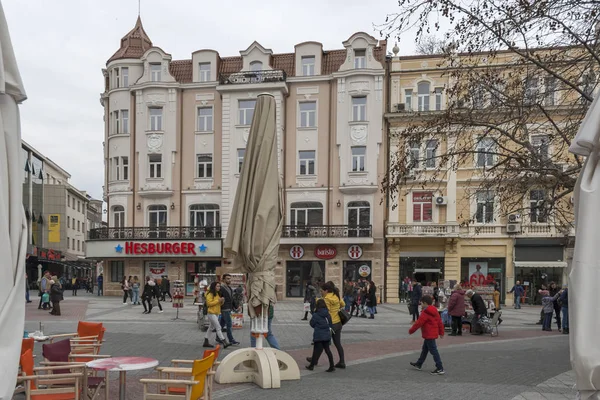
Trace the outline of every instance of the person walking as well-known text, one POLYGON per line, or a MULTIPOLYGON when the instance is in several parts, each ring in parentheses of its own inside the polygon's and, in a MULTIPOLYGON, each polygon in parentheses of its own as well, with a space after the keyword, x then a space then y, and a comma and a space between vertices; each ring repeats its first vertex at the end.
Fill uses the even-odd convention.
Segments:
POLYGON ((131 303, 133 306, 133 293, 132 286, 133 282, 132 280, 132 276, 129 276, 127 280, 129 288, 128 292, 128 296, 131 303))
POLYGON ((221 284, 215 281, 216 282, 212 282, 206 295, 206 305, 208 309, 207 316, 209 324, 208 328, 206 332, 203 347, 211 348, 214 347, 209 340, 213 332, 216 334, 216 341, 221 344, 222 344, 225 349, 231 345, 224 336, 219 323, 218 316, 221 315, 221 307, 225 300, 220 296, 221 284))
MULTIPOLYGON (((276 348, 274 349, 280 350, 280 346, 277 339, 274 335, 272 331, 272 323, 274 316, 274 308, 273 304, 270 304, 268 310, 268 331, 266 339, 271 348, 276 348)), ((251 334, 250 340, 252 348, 256 347, 256 338, 251 334)))
POLYGON ((230 345, 239 345, 240 343, 233 338, 232 329, 232 319, 231 314, 233 307, 233 291, 231 287, 231 275, 226 273, 222 277, 222 282, 221 282, 219 295, 223 299, 223 303, 221 306, 221 323, 226 330, 227 335, 230 345))
POLYGON ((436 308, 432 306, 433 300, 431 296, 426 295, 421 298, 422 306, 422 311, 417 321, 408 331, 411 335, 419 329, 421 329, 423 340, 424 338, 421 354, 419 358, 416 362, 410 362, 410 365, 419 370, 421 370, 428 354, 431 353, 435 361, 436 369, 431 372, 432 375, 441 375, 445 374, 441 358, 437 348, 436 340, 438 337, 443 338, 444 334, 444 327, 440 315, 436 308))
POLYGON ((30 303, 32 302, 30 299, 30 288, 27 272, 25 275, 25 293, 26 303, 30 303))
POLYGON ((479 335, 483 334, 482 328, 479 322, 483 317, 487 317, 487 309, 485 303, 480 295, 476 293, 472 290, 467 290, 466 295, 470 300, 473 308, 474 316, 472 323, 472 335, 479 335))
POLYGON ((412 320, 413 325, 419 317, 419 304, 421 303, 422 293, 422 287, 420 282, 416 282, 412 288, 410 300, 412 320))
POLYGON ((334 360, 330 347, 332 326, 332 319, 325 299, 319 299, 316 303, 316 308, 311 318, 310 323, 311 327, 313 327, 313 352, 312 356, 307 358, 309 364, 305 368, 312 371, 317 364, 321 354, 324 350, 329 360, 329 368, 325 371, 330 372, 335 371, 334 360))
POLYGON ((42 309, 43 300, 42 299, 44 293, 50 293, 50 290, 51 286, 49 282, 51 278, 50 273, 49 271, 45 271, 45 272, 41 280, 40 279, 39 292, 40 300, 39 304, 38 309, 42 309))
POLYGON ((366 304, 370 314, 369 319, 374 319, 374 316, 376 308, 377 301, 376 292, 376 286, 373 281, 369 281, 367 288, 366 304))
POLYGON ((154 281, 149 277, 151 276, 146 276, 146 282, 142 294, 142 304, 144 308, 143 314, 147 314, 151 313, 153 307, 152 302, 156 295, 156 285, 154 281))
POLYGON ((552 296, 549 290, 541 290, 540 294, 542 297, 542 310, 544 314, 544 318, 542 326, 542 331, 552 331, 551 325, 552 321, 552 316, 554 312, 554 303, 562 293, 560 290, 553 295, 552 296))
POLYGON ((462 288, 460 284, 459 284, 454 287, 454 290, 451 295, 447 305, 448 313, 452 319, 451 326, 452 330, 449 336, 462 336, 462 317, 464 316, 466 309, 464 300, 465 292, 462 288))
POLYGON ((72 290, 72 294, 73 296, 77 296, 78 284, 77 278, 75 277, 74 276, 71 280, 72 290))
POLYGON ((101 272, 97 278, 97 288, 98 296, 104 295, 103 294, 103 282, 104 278, 102 273, 101 272))
MULTIPOLYGON (((557 324, 557 328, 559 332, 560 332, 562 328, 561 319, 561 306, 559 305, 558 298, 556 298, 553 303, 553 307, 555 315, 555 320, 557 324)), ((557 286, 556 282, 551 282, 549 286, 549 293, 551 297, 555 297, 556 294, 562 290, 557 286)))
POLYGON ((167 275, 163 275, 161 281, 160 285, 161 291, 161 300, 166 302, 166 298, 167 294, 169 298, 172 303, 172 296, 170 292, 170 280, 169 280, 167 275))
MULTIPOLYGON (((321 286, 321 292, 331 318, 332 338, 339 357, 339 362, 335 364, 335 368, 346 369, 344 351, 341 342, 342 324, 339 315, 339 310, 346 305, 340 297, 339 290, 332 281, 328 281, 321 286)), ((312 363, 309 359, 308 361, 312 363)))
POLYGON ((140 304, 139 300, 139 296, 140 284, 137 276, 134 276, 133 279, 131 286, 132 290, 132 304, 134 305, 138 305, 140 304))
POLYGON ((123 276, 121 283, 120 281, 122 291, 123 293, 123 305, 125 305, 127 304, 127 300, 129 296, 129 283, 126 277, 127 276, 123 276))
POLYGON ((316 291, 315 287, 310 283, 312 282, 307 282, 305 290, 304 303, 305 304, 309 303, 309 308, 310 312, 305 310, 304 317, 300 320, 304 320, 304 321, 308 320, 307 317, 309 312, 313 313, 314 309, 315 302, 316 296, 316 291))
POLYGON ((562 333, 565 334, 569 334, 569 329, 568 294, 568 288, 564 288, 559 298, 559 302, 561 306, 562 316, 562 333))
POLYGON ((412 294, 414 287, 414 282, 408 277, 406 277, 407 287, 407 295, 406 302, 408 302, 410 303, 412 299, 412 294))
POLYGON ((352 282, 348 279, 347 278, 344 282, 343 291, 343 298, 345 305, 345 309, 348 313, 350 311, 353 300, 354 286, 352 282))
POLYGON ((87 278, 87 292, 94 294, 93 293, 93 280, 91 276, 87 278))
POLYGON ((162 295, 160 287, 154 282, 155 283, 153 287, 154 291, 154 298, 156 301, 157 305, 159 309, 158 313, 163 313, 163 311, 162 306, 160 301, 162 295))
POLYGON ((50 297, 53 306, 53 310, 49 313, 56 316, 61 316, 60 302, 63 300, 63 293, 62 286, 57 276, 53 276, 51 280, 50 297))

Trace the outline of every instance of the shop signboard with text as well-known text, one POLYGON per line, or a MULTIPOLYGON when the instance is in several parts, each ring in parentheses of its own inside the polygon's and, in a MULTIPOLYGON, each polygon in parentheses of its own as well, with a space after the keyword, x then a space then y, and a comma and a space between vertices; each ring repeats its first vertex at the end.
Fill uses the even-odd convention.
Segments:
POLYGON ((206 258, 222 258, 222 240, 158 240, 137 240, 133 241, 121 240, 97 241, 88 241, 86 244, 87 248, 86 257, 107 258, 193 258, 197 257, 206 258))

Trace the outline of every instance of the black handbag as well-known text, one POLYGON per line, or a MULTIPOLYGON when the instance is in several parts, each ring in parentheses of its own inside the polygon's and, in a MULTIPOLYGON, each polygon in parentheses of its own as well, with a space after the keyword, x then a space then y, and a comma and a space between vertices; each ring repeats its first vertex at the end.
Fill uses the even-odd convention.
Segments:
POLYGON ((346 308, 340 308, 339 312, 338 312, 341 322, 342 325, 344 325, 351 319, 351 315, 344 309, 346 308))

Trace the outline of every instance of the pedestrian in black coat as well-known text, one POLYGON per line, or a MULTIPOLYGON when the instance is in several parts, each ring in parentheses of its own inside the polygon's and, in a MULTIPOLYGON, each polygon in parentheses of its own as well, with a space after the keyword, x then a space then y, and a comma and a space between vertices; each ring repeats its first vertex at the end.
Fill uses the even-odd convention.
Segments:
POLYGON ((419 312, 418 307, 421 302, 422 294, 422 287, 421 283, 417 282, 413 285, 413 290, 411 293, 410 305, 411 307, 412 320, 413 324, 419 317, 419 312))

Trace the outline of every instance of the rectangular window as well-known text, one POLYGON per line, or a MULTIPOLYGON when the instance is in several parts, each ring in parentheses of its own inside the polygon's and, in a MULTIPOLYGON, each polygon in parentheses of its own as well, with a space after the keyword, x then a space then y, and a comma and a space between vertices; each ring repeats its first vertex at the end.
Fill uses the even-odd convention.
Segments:
POLYGON ((125 87, 129 87, 128 74, 128 67, 122 67, 121 70, 122 82, 122 86, 125 87))
POLYGON ((75 247, 75 240, 76 239, 72 238, 72 248, 74 251, 75 247))
POLYGON ((316 104, 315 100, 310 102, 300 102, 299 106, 300 112, 300 127, 316 127, 316 104))
POLYGON ((71 229, 71 220, 69 216, 67 218, 68 225, 67 223, 69 229, 70 227, 71 229))
POLYGON ((420 143, 418 142, 410 142, 409 145, 409 169, 417 169, 419 168, 420 156, 420 143))
POLYGON ((355 50, 354 53, 354 65, 355 69, 359 69, 366 68, 366 50, 362 49, 360 50, 355 50))
POLYGON ((212 154, 197 154, 197 178, 212 178, 213 174, 213 161, 212 154))
POLYGON ((114 161, 113 172, 114 170, 114 179, 118 181, 120 178, 121 173, 120 172, 119 157, 115 157, 113 161, 114 161))
POLYGON ((71 199, 69 195, 68 196, 67 198, 68 202, 67 206, 70 207, 71 205, 71 199))
POLYGON ((412 98, 413 90, 411 89, 406 89, 405 92, 405 110, 408 111, 412 111, 412 98))
POLYGON ((70 239, 71 238, 67 237, 67 249, 70 249, 71 245, 70 247, 70 239))
POLYGON ((198 107, 197 124, 197 130, 200 132, 208 132, 213 131, 213 107, 198 107))
POLYGON ((121 133, 128 134, 129 132, 128 126, 129 124, 129 115, 128 110, 121 110, 121 133))
POLYGON ((149 157, 149 177, 152 178, 161 178, 162 176, 162 154, 151 154, 147 157, 149 157))
POLYGON ((151 63, 150 66, 151 77, 151 81, 156 82, 162 81, 161 80, 161 64, 157 63, 151 63))
POLYGON ((153 131, 161 131, 162 129, 162 122, 163 108, 153 107, 149 108, 150 120, 150 130, 153 131))
POLYGON ((121 157, 121 162, 123 171, 122 175, 122 179, 124 180, 128 180, 128 157, 121 157))
POLYGON ((239 100, 239 125, 251 125, 252 120, 256 101, 254 100, 239 100))
POLYGON ((315 175, 315 151, 299 151, 299 171, 300 175, 315 175))
POLYGON ((315 75, 315 57, 313 56, 303 56, 301 59, 302 70, 303 76, 311 76, 315 75))
POLYGON ((482 138, 478 141, 476 150, 477 154, 477 167, 490 167, 494 165, 494 154, 495 144, 493 138, 485 137, 487 138, 482 138))
MULTIPOLYGON (((590 97, 593 97, 593 94, 596 83, 596 75, 592 72, 587 72, 582 76, 581 85, 581 89, 584 93, 590 97)), ((580 99, 582 104, 587 104, 587 99, 583 95, 580 99)))
POLYGON ((413 222, 432 222, 433 198, 433 192, 412 192, 413 212, 413 222))
POLYGON ((548 222, 545 202, 545 190, 530 190, 530 219, 532 223, 544 223, 548 222))
POLYGON ((544 87, 545 85, 544 94, 544 102, 546 106, 554 106, 555 104, 555 95, 557 86, 556 79, 555 77, 547 77, 544 81, 544 87))
POLYGON ((426 154, 425 167, 428 168, 435 168, 437 163, 436 152, 437 154, 438 141, 436 140, 428 140, 426 146, 426 154))
POLYGON ((365 168, 366 146, 354 146, 351 148, 352 154, 352 172, 365 172, 365 168))
POLYGON ((124 261, 110 261, 110 272, 111 282, 120 282, 121 280, 125 274, 124 269, 124 261))
POLYGON ((538 95, 538 78, 532 77, 528 77, 525 82, 525 97, 524 101, 526 105, 531 105, 536 104, 538 95))
POLYGON ((542 161, 546 161, 550 158, 549 151, 549 135, 536 135, 532 137, 531 142, 536 154, 540 158, 538 159, 542 161))
POLYGON ((442 110, 442 98, 443 88, 435 88, 435 110, 438 111, 442 110))
POLYGON ((202 82, 207 82, 211 80, 211 64, 209 63, 199 63, 199 81, 202 82))
POLYGON ((475 219, 477 223, 494 223, 494 191, 480 191, 476 193, 476 212, 475 219))
POLYGON ((474 109, 483 109, 485 105, 485 94, 484 89, 480 85, 476 85, 471 89, 472 93, 472 104, 474 109))
POLYGON ((114 88, 119 88, 120 86, 119 68, 115 68, 113 71, 114 84, 114 88))
POLYGON ((243 163, 246 149, 238 149, 237 152, 238 169, 238 173, 241 173, 243 163))
POLYGON ((77 203, 77 211, 80 212, 81 208, 81 203, 79 200, 77 203))
POLYGON ((80 221, 77 221, 77 231, 80 232, 81 230, 81 228, 80 221))
POLYGON ((352 97, 352 109, 353 121, 367 121, 366 115, 366 111, 367 99, 365 95, 361 97, 352 97))
POLYGON ((119 111, 114 111, 113 114, 113 134, 116 134, 120 133, 120 124, 119 111))

